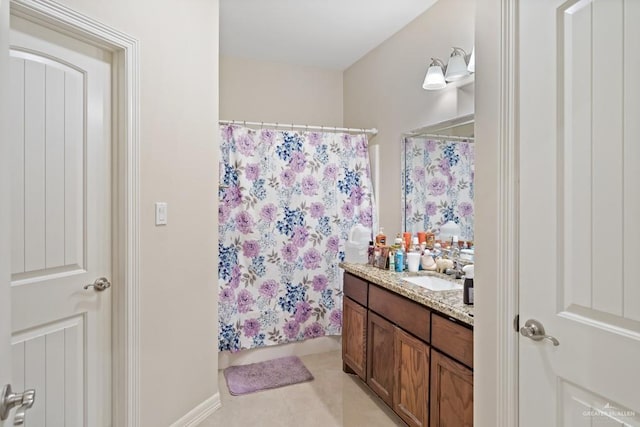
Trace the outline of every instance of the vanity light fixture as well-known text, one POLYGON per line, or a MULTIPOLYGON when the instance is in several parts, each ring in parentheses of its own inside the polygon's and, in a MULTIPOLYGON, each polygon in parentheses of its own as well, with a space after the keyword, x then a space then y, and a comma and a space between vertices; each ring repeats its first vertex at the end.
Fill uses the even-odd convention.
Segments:
POLYGON ((444 89, 448 83, 457 81, 462 79, 470 74, 475 73, 475 46, 469 56, 462 48, 453 47, 450 57, 446 66, 440 59, 432 58, 423 83, 423 89, 428 90, 437 90, 444 89))
POLYGON ((467 65, 466 59, 467 53, 462 49, 457 47, 453 47, 446 69, 445 78, 446 82, 450 82, 458 80, 464 77, 469 74, 469 70, 467 69, 468 63, 467 65))
POLYGON ((431 58, 431 63, 426 74, 423 84, 423 89, 428 90, 437 90, 442 89, 446 87, 446 83, 443 70, 446 68, 443 62, 439 59, 435 58, 431 58))

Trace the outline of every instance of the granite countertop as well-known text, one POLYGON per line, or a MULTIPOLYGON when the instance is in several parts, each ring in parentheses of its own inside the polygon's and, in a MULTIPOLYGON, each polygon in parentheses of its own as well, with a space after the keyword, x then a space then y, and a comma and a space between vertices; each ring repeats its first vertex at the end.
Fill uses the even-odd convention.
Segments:
POLYGON ((422 271, 415 273, 404 272, 400 273, 382 269, 365 264, 343 262, 338 265, 344 270, 370 282, 401 295, 429 308, 444 314, 471 326, 474 324, 474 307, 463 303, 463 290, 439 291, 432 291, 404 281, 403 278, 426 275, 435 276, 463 284, 460 280, 453 279, 445 275, 432 272, 422 271))

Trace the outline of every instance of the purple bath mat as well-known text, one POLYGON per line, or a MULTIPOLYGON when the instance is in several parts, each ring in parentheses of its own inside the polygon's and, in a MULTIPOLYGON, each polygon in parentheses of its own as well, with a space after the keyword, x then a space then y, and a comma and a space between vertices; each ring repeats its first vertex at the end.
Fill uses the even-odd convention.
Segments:
POLYGON ((229 367, 224 370, 224 374, 231 395, 240 395, 247 394, 262 390, 271 389, 313 380, 313 376, 298 357, 294 356, 289 356, 258 363, 229 367))

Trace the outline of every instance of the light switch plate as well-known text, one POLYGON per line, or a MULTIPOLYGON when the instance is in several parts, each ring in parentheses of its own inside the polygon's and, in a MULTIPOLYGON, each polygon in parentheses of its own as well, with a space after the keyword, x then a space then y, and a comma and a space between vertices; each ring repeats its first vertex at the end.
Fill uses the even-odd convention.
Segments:
POLYGON ((155 205, 155 224, 156 226, 163 225, 167 225, 167 215, 168 207, 166 202, 156 202, 155 205))

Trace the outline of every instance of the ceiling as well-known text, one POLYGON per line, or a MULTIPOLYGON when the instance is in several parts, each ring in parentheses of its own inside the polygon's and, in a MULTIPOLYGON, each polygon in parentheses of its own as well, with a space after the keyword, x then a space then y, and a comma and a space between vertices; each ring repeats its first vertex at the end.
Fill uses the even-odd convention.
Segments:
POLYGON ((311 66, 332 69, 344 70, 428 9, 436 0, 220 0, 220 51, 222 55, 311 66))

